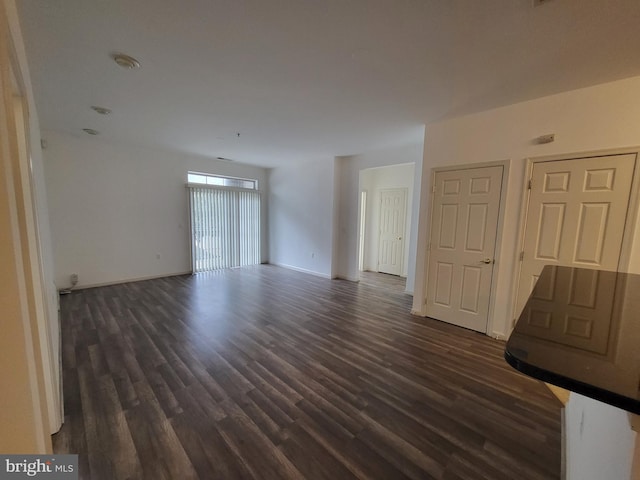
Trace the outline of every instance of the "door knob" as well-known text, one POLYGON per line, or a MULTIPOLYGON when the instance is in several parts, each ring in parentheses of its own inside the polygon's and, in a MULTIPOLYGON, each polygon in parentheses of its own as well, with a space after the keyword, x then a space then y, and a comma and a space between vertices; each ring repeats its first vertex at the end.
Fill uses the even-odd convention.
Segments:
POLYGON ((484 259, 480 262, 485 264, 489 264, 493 263, 493 260, 492 259, 487 257, 487 258, 484 259))

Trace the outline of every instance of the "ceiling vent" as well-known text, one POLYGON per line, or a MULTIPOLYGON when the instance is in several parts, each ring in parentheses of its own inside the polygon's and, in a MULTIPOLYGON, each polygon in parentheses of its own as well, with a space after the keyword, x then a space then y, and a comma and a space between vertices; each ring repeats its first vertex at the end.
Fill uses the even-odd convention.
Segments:
POLYGON ((104 115, 108 115, 113 112, 109 109, 104 107, 96 106, 91 106, 91 109, 98 113, 99 114, 104 115))

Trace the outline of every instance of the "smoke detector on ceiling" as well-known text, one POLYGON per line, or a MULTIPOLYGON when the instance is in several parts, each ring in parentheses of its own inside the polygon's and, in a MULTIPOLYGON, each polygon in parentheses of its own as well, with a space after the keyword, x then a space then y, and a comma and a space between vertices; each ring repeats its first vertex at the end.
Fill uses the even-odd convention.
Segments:
POLYGON ((120 53, 113 53, 112 58, 116 64, 123 68, 128 69, 135 69, 140 67, 140 64, 138 60, 128 55, 120 53))

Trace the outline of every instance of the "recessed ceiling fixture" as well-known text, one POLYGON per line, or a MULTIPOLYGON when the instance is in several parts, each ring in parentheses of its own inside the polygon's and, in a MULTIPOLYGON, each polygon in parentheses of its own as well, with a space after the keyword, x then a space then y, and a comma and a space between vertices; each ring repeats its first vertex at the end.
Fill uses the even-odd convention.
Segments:
POLYGON ((104 107, 96 106, 91 106, 91 109, 98 113, 98 114, 105 115, 112 113, 113 112, 109 109, 104 107))
POLYGON ((91 135, 98 135, 99 133, 100 132, 94 129, 88 128, 84 128, 83 131, 88 134, 91 135))
POLYGON ((128 55, 120 53, 116 53, 112 54, 113 60, 121 67, 127 69, 135 69, 140 67, 139 61, 132 57, 128 55))

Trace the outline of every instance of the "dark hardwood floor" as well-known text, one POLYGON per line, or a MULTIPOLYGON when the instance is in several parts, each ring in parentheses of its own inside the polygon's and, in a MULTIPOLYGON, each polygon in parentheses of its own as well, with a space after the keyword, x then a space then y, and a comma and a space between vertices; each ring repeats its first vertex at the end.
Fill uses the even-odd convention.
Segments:
POLYGON ((174 277, 78 291, 62 297, 65 425, 54 437, 55 453, 79 453, 80 478, 103 479, 398 479, 560 479, 560 404, 541 383, 517 373, 502 360, 503 343, 479 334, 433 320, 410 316, 411 296, 364 283, 324 279, 268 265, 199 275, 174 277))
POLYGON ((360 283, 368 286, 380 288, 397 293, 404 293, 406 289, 406 278, 394 275, 369 271, 362 271, 359 273, 360 279, 360 283))

